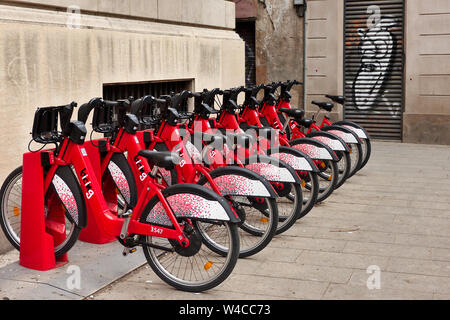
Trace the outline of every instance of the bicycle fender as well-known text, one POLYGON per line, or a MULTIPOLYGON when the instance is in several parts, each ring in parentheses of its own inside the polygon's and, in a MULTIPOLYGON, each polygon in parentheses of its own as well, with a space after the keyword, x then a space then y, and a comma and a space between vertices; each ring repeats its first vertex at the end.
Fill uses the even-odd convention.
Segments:
POLYGON ((302 152, 296 149, 289 147, 282 146, 267 150, 267 154, 272 157, 279 159, 285 162, 295 170, 298 171, 310 171, 317 172, 319 171, 317 167, 309 156, 302 152))
POLYGON ((350 144, 360 144, 360 142, 358 136, 350 130, 339 126, 331 125, 333 126, 328 126, 321 129, 324 131, 329 132, 341 138, 345 143, 350 144))
POLYGON ((83 199, 79 199, 78 201, 72 190, 79 190, 79 195, 83 194, 82 193, 81 189, 70 167, 66 166, 60 166, 57 170, 52 180, 52 184, 62 204, 69 214, 74 223, 79 227, 83 228, 87 226, 86 207, 83 199))
POLYGON ((256 156, 252 156, 244 160, 245 168, 246 168, 262 176, 271 182, 285 182, 301 184, 301 181, 293 168, 286 163, 279 159, 273 157, 269 157, 264 155, 258 155, 256 156))
MULTIPOLYGON (((228 167, 221 167, 210 172, 210 174, 222 195, 264 197, 276 198, 278 196, 268 180, 246 168, 226 166, 228 167)), ((203 185, 208 188, 212 189, 209 183, 205 177, 202 177, 197 184, 203 185)))
MULTIPOLYGON (((213 191, 201 186, 193 184, 181 184, 168 187, 161 192, 168 203, 174 214, 178 218, 186 218, 204 221, 228 221, 235 223, 240 221, 234 213, 228 203, 224 198, 217 195, 213 191), (183 190, 188 186, 192 189, 201 189, 198 194, 187 193, 183 190)), ((171 226, 173 225, 164 208, 161 202, 156 197, 149 202, 158 201, 153 207, 146 219, 146 222, 163 226, 171 226)))
POLYGON ((115 185, 126 202, 129 207, 134 208, 137 203, 137 188, 135 180, 131 170, 127 161, 122 154, 114 154, 108 164, 107 168, 110 174, 115 185))
POLYGON ((322 142, 327 145, 334 151, 341 151, 348 152, 350 151, 346 143, 339 137, 329 132, 315 131, 317 132, 312 132, 307 135, 308 138, 311 138, 319 141, 322 142))
POLYGON ((369 136, 368 132, 361 126, 353 122, 343 120, 345 121, 341 121, 334 123, 334 125, 338 125, 348 129, 352 131, 361 139, 370 139, 369 136))
POLYGON ((322 142, 314 139, 308 138, 300 138, 294 140, 290 142, 292 148, 302 151, 310 157, 315 160, 328 160, 337 161, 339 160, 337 156, 331 148, 322 142))
POLYGON ((172 178, 171 173, 170 171, 163 168, 159 168, 159 171, 162 177, 168 186, 172 184, 172 178))

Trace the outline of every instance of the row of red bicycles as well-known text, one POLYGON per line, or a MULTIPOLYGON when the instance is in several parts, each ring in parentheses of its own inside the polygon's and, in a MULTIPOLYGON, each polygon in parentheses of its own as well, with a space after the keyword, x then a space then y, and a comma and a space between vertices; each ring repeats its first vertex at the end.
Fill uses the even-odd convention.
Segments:
MULTIPOLYGON (((323 201, 366 164, 370 156, 370 140, 366 131, 355 123, 345 121, 332 124, 326 115, 319 126, 314 119, 306 119, 303 111, 290 107, 291 91, 297 80, 246 88, 242 87, 225 90, 214 89, 196 93, 188 91, 156 98, 151 96, 112 101, 95 98, 78 108, 77 121, 71 121, 77 103, 62 106, 38 108, 35 114, 31 142, 42 144, 42 148, 31 152, 40 152, 44 194, 45 232, 53 236, 55 257, 66 254, 74 245, 86 227, 95 222, 100 235, 118 240, 124 248, 123 254, 128 255, 140 247, 153 271, 165 282, 180 290, 198 292, 210 289, 222 283, 231 273, 239 258, 252 256, 264 249, 276 235, 284 232, 313 209, 315 204, 323 201), (92 130, 89 134, 85 124, 92 118, 92 130), (258 100, 261 91, 265 91, 262 100, 258 100), (193 112, 184 112, 193 104, 193 112), (242 92, 246 99, 239 99, 242 92), (55 148, 45 149, 50 144, 55 148)), ((14 247, 20 250, 21 238, 33 237, 33 230, 23 228, 22 206, 26 200, 22 198, 22 182, 26 167, 19 167, 8 176, 0 191, 0 222, 5 235, 14 247)), ((334 105, 329 102, 313 102, 320 110, 331 111, 334 105)), ((332 102, 344 104, 343 97, 329 95, 332 102)))

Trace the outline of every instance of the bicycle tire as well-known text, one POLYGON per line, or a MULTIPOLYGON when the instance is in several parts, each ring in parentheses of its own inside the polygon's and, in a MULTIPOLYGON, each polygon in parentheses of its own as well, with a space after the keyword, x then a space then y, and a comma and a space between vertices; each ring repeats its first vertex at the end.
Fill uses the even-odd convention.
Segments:
POLYGON ((337 155, 340 159, 337 163, 339 174, 335 189, 337 189, 341 187, 349 177, 351 168, 351 157, 349 152, 337 151, 336 152, 337 155), (341 166, 345 167, 344 168, 341 173, 340 165, 341 166))
MULTIPOLYGON (((204 273, 208 273, 211 267, 217 265, 220 258, 216 253, 212 251, 214 262, 206 257, 207 250, 200 255, 197 254, 203 250, 203 245, 206 240, 198 230, 200 221, 193 219, 187 219, 179 218, 178 220, 185 222, 191 221, 194 227, 194 232, 198 232, 201 237, 201 242, 199 251, 190 256, 183 256, 176 252, 165 252, 161 253, 154 249, 144 245, 143 250, 148 263, 152 269, 163 281, 177 289, 190 292, 200 292, 214 288, 228 278, 235 266, 239 255, 239 237, 236 224, 228 221, 221 222, 224 227, 220 230, 225 231, 229 240, 227 242, 226 251, 222 268, 210 279, 202 281, 197 281, 182 279, 178 276, 173 274, 176 270, 170 271, 164 268, 162 259, 170 255, 168 260, 173 259, 181 259, 179 264, 180 268, 184 260, 191 262, 184 265, 187 267, 203 266, 204 272, 200 269, 194 278, 197 278, 204 273), (191 263, 194 258, 188 259, 196 256, 200 256, 198 263, 191 263)), ((186 184, 180 184, 163 189, 162 193, 166 198, 172 195, 177 195, 188 194, 202 197, 210 201, 216 201, 223 204, 225 203, 223 199, 212 191, 198 185, 186 184)), ((147 204, 140 219, 141 223, 147 223, 148 217, 155 206, 160 202, 159 198, 155 196, 147 204)), ((156 237, 140 236, 141 240, 149 243, 156 237)), ((176 251, 176 247, 166 239, 162 238, 157 238, 162 242, 169 243, 176 251)), ((203 224, 212 224, 217 227, 217 224, 212 221, 202 221, 203 224)), ((183 277, 190 275, 188 271, 184 270, 183 277)), ((176 260, 173 265, 178 264, 176 260)), ((210 248, 205 245, 206 249, 210 248)))
POLYGON ((298 218, 299 219, 300 219, 307 215, 312 209, 316 203, 319 192, 319 180, 318 176, 316 172, 308 171, 306 175, 305 184, 301 187, 303 188, 302 193, 304 201, 303 202, 302 210, 298 218), (308 190, 310 192, 311 196, 306 200, 305 201, 305 196, 306 192, 304 190, 308 190), (306 180, 309 182, 309 189, 305 187, 307 183, 306 180))
MULTIPOLYGON (((278 207, 275 199, 268 197, 234 196, 226 195, 225 197, 231 204, 233 208, 238 214, 242 220, 239 226, 241 243, 239 258, 245 258, 257 254, 266 247, 275 236, 279 219, 278 212, 278 207), (247 211, 243 207, 249 208, 247 211)), ((258 177, 262 180, 266 181, 265 179, 249 170, 241 167, 228 166, 219 168, 210 172, 213 179, 230 174, 247 178, 249 174, 252 178, 258 177)), ((205 177, 201 177, 198 183, 200 185, 210 185, 205 177)))
MULTIPOLYGON (((319 185, 319 191, 317 196, 316 203, 322 202, 328 198, 332 194, 336 187, 336 184, 338 180, 338 169, 337 162, 333 160, 319 160, 324 166, 318 166, 320 172, 317 173, 319 185), (323 173, 328 169, 330 170, 330 174, 323 173), (322 182, 327 187, 320 187, 322 182)), ((297 144, 302 143, 302 139, 296 139, 291 141, 290 142, 291 146, 295 146, 297 144)), ((312 184, 307 184, 306 188, 312 188, 312 184)))
MULTIPOLYGON (((7 210, 5 210, 7 205, 7 200, 10 196, 13 185, 11 184, 20 180, 22 176, 22 171, 23 167, 21 166, 12 171, 5 180, 0 191, 0 206, 1 210, 0 219, 0 224, 5 235, 8 240, 15 249, 20 250, 20 234, 16 234, 18 230, 14 231, 7 217, 7 210)), ((85 216, 86 211, 82 194, 78 184, 76 183, 76 179, 71 170, 58 169, 57 173, 70 189, 77 203, 79 214, 85 216), (75 185, 79 188, 74 187, 75 185)), ((78 239, 81 231, 81 227, 77 226, 66 209, 65 215, 72 224, 74 224, 72 231, 69 233, 69 237, 61 244, 55 248, 55 256, 60 256, 66 253, 71 249, 78 239)), ((47 200, 51 197, 51 193, 55 191, 52 186, 45 196, 47 200)), ((20 215, 21 204, 17 200, 14 210, 18 210, 20 215)), ((15 194, 17 195, 21 202, 21 184, 19 190, 15 190, 20 193, 15 194)), ((16 229, 20 230, 20 219, 18 219, 19 227, 16 229)))

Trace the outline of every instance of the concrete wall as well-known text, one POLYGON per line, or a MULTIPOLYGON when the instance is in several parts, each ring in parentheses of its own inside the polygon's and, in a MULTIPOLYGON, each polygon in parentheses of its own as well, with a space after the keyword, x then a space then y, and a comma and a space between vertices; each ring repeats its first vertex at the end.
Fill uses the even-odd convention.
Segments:
POLYGON ((450 1, 446 0, 407 0, 406 5, 406 48, 405 95, 404 132, 403 137, 405 142, 413 142, 443 144, 450 144, 450 5, 450 1))
MULTIPOLYGON (((234 31, 223 27, 222 21, 228 14, 232 15, 234 24, 234 3, 213 0, 214 3, 232 6, 233 10, 209 12, 208 16, 216 17, 218 24, 205 27, 172 24, 87 14, 82 14, 80 29, 69 29, 66 24, 73 17, 64 11, 0 5, 0 95, 0 126, 2 130, 0 142, 3 152, 0 161, 0 182, 4 181, 9 172, 21 164, 21 156, 27 149, 36 107, 66 104, 76 100, 81 105, 93 97, 101 96, 103 83, 116 83, 161 80, 193 79, 194 90, 217 87, 228 88, 245 84, 245 55, 244 43, 234 31)), ((113 10, 121 1, 110 1, 109 8, 103 1, 93 2, 113 10)), ((167 19, 171 17, 169 8, 159 6, 159 17, 166 11, 167 19)), ((192 17, 201 12, 208 12, 208 0, 198 12, 191 11, 192 17)), ((92 1, 71 1, 67 2, 89 6, 92 1)), ((6 247, 0 231, 0 251, 6 247)), ((183 0, 183 3, 198 4, 202 1, 183 0)), ((33 149, 41 147, 34 143, 33 149)), ((58 3, 65 1, 44 1, 58 3)), ((139 0, 130 3, 144 3, 139 0)), ((171 10, 176 11, 175 3, 171 10)))
MULTIPOLYGON (((343 94, 343 4, 344 0, 309 0, 306 16, 306 66, 305 109, 309 117, 317 111, 317 107, 311 104, 312 100, 324 101, 324 94, 343 94)), ((343 115, 343 108, 339 105, 331 115, 332 120, 342 119, 343 115)))
MULTIPOLYGON (((256 79, 257 83, 267 83, 275 81, 298 80, 303 82, 303 67, 304 63, 303 58, 304 54, 303 35, 304 20, 298 16, 292 0, 265 0, 266 7, 260 2, 257 3, 257 18, 255 26, 256 30, 256 79)), ((292 105, 303 109, 303 86, 295 86, 291 92, 293 96, 292 105)))
POLYGON ((64 10, 72 6, 78 6, 83 13, 92 13, 102 15, 117 15, 135 18, 155 20, 180 24, 193 24, 223 28, 234 29, 235 25, 235 8, 233 3, 225 0, 15 0, 13 1, 0 1, 0 3, 4 2, 8 2, 20 5, 50 8, 58 8, 64 10))

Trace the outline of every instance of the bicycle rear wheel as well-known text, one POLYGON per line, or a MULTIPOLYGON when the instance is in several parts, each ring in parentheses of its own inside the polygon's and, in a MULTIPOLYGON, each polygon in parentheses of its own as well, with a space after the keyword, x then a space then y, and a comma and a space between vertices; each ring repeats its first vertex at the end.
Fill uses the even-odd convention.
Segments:
MULTIPOLYGON (((12 172, 6 179, 0 191, 0 207, 1 211, 0 218, 0 224, 7 238, 14 248, 20 250, 21 213, 22 193, 22 166, 12 172)), ((67 230, 65 240, 55 246, 55 256, 63 255, 71 249, 78 239, 81 229, 77 225, 67 209, 61 201, 53 185, 45 195, 44 205, 46 224, 46 228, 58 227, 59 228, 63 227, 67 230)), ((75 187, 75 178, 68 167, 60 167, 55 175, 59 177, 59 183, 68 188, 68 192, 72 193, 76 203, 79 216, 85 215, 85 208, 80 189, 75 187)))

